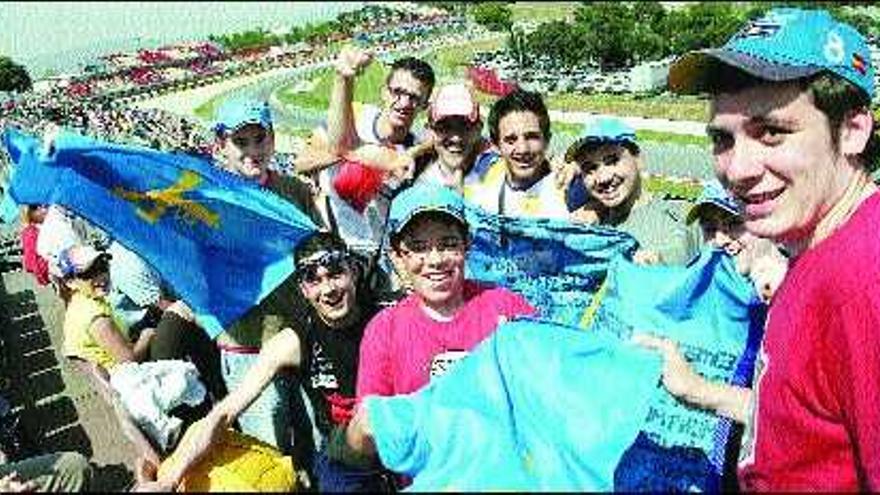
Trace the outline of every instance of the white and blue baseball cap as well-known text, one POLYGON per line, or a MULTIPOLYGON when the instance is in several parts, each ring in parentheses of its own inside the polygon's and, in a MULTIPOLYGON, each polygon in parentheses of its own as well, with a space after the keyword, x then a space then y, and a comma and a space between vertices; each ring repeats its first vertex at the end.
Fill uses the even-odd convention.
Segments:
POLYGON ((708 206, 715 207, 732 215, 738 217, 742 217, 743 213, 742 205, 736 201, 717 179, 705 183, 700 195, 694 205, 690 210, 686 218, 686 223, 691 224, 699 217, 701 212, 708 206))
POLYGON ((600 117, 588 121, 584 124, 578 137, 568 148, 565 155, 566 161, 573 162, 577 155, 585 145, 597 145, 607 143, 621 144, 625 143, 629 143, 638 147, 635 130, 620 119, 612 117, 600 117))
POLYGON ((246 125, 253 124, 259 125, 267 130, 272 129, 272 119, 269 106, 266 101, 251 99, 232 99, 226 101, 217 111, 217 117, 213 128, 216 133, 231 133, 246 125))
POLYGON ((700 50, 688 53, 675 62, 670 69, 668 82, 670 90, 680 93, 702 92, 712 89, 709 76, 716 70, 719 63, 732 66, 760 79, 781 82, 809 77, 826 70, 849 81, 865 92, 870 100, 875 96, 874 69, 867 43, 863 35, 850 25, 837 20, 824 10, 807 10, 792 8, 775 8, 762 17, 751 21, 720 48, 700 50))
POLYGON ((450 216, 461 223, 467 228, 464 199, 461 194, 448 187, 437 184, 425 183, 420 182, 408 188, 395 197, 391 205, 388 220, 388 233, 392 238, 401 232, 410 221, 418 215, 427 212, 439 212, 450 216))

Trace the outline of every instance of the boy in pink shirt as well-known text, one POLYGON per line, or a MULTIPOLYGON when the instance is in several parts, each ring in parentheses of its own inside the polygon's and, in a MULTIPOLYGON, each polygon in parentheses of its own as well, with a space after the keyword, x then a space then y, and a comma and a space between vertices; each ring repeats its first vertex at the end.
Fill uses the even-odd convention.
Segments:
POLYGON ((358 399, 368 395, 396 395, 414 392, 447 370, 496 329, 499 322, 516 316, 533 314, 535 310, 520 296, 504 288, 489 286, 466 280, 464 276, 465 258, 470 243, 462 196, 449 188, 432 184, 418 184, 400 194, 392 203, 389 219, 390 255, 398 271, 412 288, 412 293, 394 306, 377 314, 366 327, 360 350, 357 390, 358 399))

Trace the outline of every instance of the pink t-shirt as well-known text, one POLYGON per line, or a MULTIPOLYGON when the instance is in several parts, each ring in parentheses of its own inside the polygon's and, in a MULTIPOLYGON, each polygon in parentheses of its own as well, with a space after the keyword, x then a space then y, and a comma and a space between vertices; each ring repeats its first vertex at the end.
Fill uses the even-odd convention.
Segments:
POLYGON ((812 491, 880 490, 880 237, 880 194, 875 194, 864 203, 844 226, 794 262, 772 303, 762 349, 756 364, 756 403, 753 420, 744 433, 739 475, 742 488, 747 491, 807 490, 812 491))
POLYGON ((523 297, 505 288, 479 285, 471 282, 465 282, 465 304, 450 322, 438 322, 428 316, 416 295, 410 295, 394 306, 379 313, 367 324, 361 344, 357 382, 357 396, 376 395, 388 396, 414 392, 428 383, 431 377, 441 374, 456 361, 464 356, 496 329, 500 315, 509 318, 520 315, 532 315, 535 311, 523 297))

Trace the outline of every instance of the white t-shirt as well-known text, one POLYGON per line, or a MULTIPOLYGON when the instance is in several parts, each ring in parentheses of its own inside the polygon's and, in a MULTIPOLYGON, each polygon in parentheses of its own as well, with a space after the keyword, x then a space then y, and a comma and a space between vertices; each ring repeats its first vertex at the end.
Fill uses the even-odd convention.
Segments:
MULTIPOLYGON (((339 165, 334 165, 321 171, 318 179, 321 189, 327 192, 329 205, 337 233, 343 238, 350 248, 359 253, 369 255, 376 251, 381 245, 385 227, 385 222, 390 204, 389 198, 395 186, 394 184, 384 184, 378 196, 369 202, 363 212, 359 212, 339 196, 331 184, 339 169, 339 165)), ((355 128, 362 143, 371 144, 383 144, 375 129, 382 110, 372 105, 356 105, 355 110, 355 128)), ((411 132, 406 141, 410 146, 417 141, 411 132)), ((396 145, 397 149, 401 151, 409 147, 405 145, 396 145)))
POLYGON ((465 177, 464 192, 465 198, 490 213, 514 217, 568 219, 569 213, 565 203, 564 191, 556 187, 552 175, 547 175, 526 189, 518 190, 511 187, 506 179, 507 169, 505 162, 496 152, 480 156, 471 172, 465 177))
POLYGON ((52 204, 48 209, 38 237, 36 247, 38 255, 47 260, 50 273, 57 277, 61 276, 58 266, 58 257, 63 250, 77 244, 82 244, 83 240, 74 229, 73 222, 62 207, 52 204))

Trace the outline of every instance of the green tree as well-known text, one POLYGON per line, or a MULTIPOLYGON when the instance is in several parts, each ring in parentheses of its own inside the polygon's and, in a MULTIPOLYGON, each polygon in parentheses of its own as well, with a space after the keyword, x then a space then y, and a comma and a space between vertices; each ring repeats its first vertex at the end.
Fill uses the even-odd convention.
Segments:
POLYGON ((11 58, 0 56, 0 91, 15 92, 22 92, 29 91, 32 87, 32 81, 25 67, 12 61, 11 58))
POLYGON ((688 51, 711 47, 719 46, 723 44, 745 24, 748 12, 753 15, 758 12, 750 6, 740 6, 730 3, 700 2, 689 6, 683 10, 670 12, 667 25, 672 53, 684 53, 688 51))
POLYGON ((635 58, 633 47, 633 38, 636 22, 633 6, 622 2, 593 2, 581 4, 575 11, 575 21, 585 32, 589 33, 587 40, 587 49, 591 56, 595 60, 604 68, 617 68, 631 65, 635 58))
POLYGON ((513 14, 512 10, 508 4, 503 2, 481 2, 473 6, 471 13, 475 22, 480 24, 493 31, 509 31, 513 23, 513 14))
POLYGON ((671 54, 668 41, 667 24, 667 11, 661 4, 654 2, 645 2, 630 6, 634 20, 634 24, 630 41, 633 53, 633 58, 637 61, 654 60, 659 59, 671 54))
MULTIPOLYGON (((569 67, 579 65, 589 61, 589 52, 587 46, 589 35, 580 25, 564 21, 557 20, 542 24, 527 37, 524 48, 525 54, 524 58, 528 59, 529 54, 545 54, 559 63, 569 67)), ((515 47, 509 46, 515 54, 515 47)))

